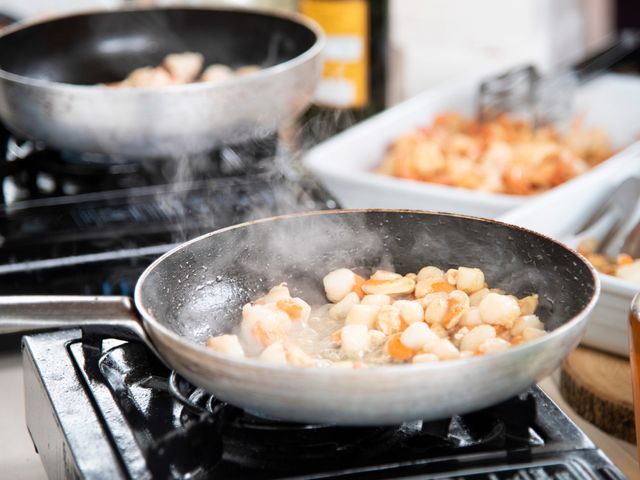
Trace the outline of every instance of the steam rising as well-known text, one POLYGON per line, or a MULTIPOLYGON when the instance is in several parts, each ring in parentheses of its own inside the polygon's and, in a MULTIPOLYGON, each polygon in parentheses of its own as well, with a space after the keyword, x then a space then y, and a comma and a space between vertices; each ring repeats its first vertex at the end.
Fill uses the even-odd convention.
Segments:
POLYGON ((364 221, 337 215, 332 216, 308 217, 302 235, 288 228, 270 228, 271 223, 257 224, 257 228, 243 229, 241 245, 221 239, 211 258, 217 267, 208 268, 178 310, 175 327, 184 335, 198 342, 204 342, 208 335, 226 332, 241 320, 241 306, 263 295, 273 286, 282 282, 287 282, 293 296, 300 296, 313 305, 321 305, 326 303, 322 282, 323 275, 336 268, 348 267, 367 275, 378 268, 393 269, 393 257, 385 250, 384 239, 364 221), (357 245, 344 245, 346 232, 354 232, 358 237, 357 245), (362 252, 372 252, 367 262, 362 262, 362 252), (221 270, 218 265, 232 266, 233 272, 221 270), (208 323, 203 323, 202 318, 210 319, 208 323))
POLYGON ((553 330, 579 312, 590 300, 594 287, 590 271, 570 252, 550 241, 495 224, 454 217, 405 213, 373 213, 314 215, 253 224, 246 228, 225 232, 191 245, 188 253, 163 266, 181 280, 180 286, 168 282, 166 296, 157 299, 160 308, 158 317, 179 333, 197 342, 204 342, 207 336, 228 332, 240 321, 242 305, 257 298, 279 282, 287 282, 293 295, 302 297, 313 306, 325 304, 322 277, 336 268, 346 267, 368 274, 377 268, 395 270, 399 273, 415 272, 425 265, 434 265, 444 269, 461 266, 477 266, 484 271, 489 284, 520 297, 533 293, 540 294, 541 304, 538 312, 547 329, 553 330))
MULTIPOLYGON (((410 214, 337 214, 261 223, 215 235, 196 243, 165 261, 147 280, 145 295, 154 307, 157 318, 178 333, 201 344, 209 336, 229 331, 240 319, 242 305, 262 295, 271 287, 284 281, 289 284, 292 295, 302 297, 313 305, 326 303, 321 281, 324 275, 337 268, 350 268, 367 275, 376 269, 396 270, 400 273, 415 272, 425 265, 434 265, 444 269, 462 265, 482 268, 490 284, 522 296, 532 293, 541 293, 541 317, 553 329, 588 303, 588 276, 563 253, 544 242, 495 225, 448 217, 426 216, 410 214)), ((221 151, 221 168, 258 175, 278 174, 288 179, 287 188, 280 188, 275 181, 268 197, 253 196, 252 184, 245 185, 246 192, 238 191, 233 179, 219 180, 208 191, 208 209, 190 211, 177 219, 174 241, 183 241, 194 234, 191 227, 196 223, 214 228, 223 226, 218 217, 229 205, 216 204, 235 195, 234 202, 250 199, 240 221, 309 209, 296 160, 302 150, 354 123, 354 116, 348 112, 327 111, 301 119, 299 130, 292 132, 290 141, 283 145, 273 158, 257 166, 254 159, 237 155, 233 148, 221 151)), ((178 208, 186 186, 203 183, 202 170, 211 164, 209 155, 185 157, 176 152, 171 195, 161 197, 168 209, 178 208)), ((277 59, 281 39, 275 34, 270 41, 266 65, 277 59)), ((264 141, 266 132, 254 130, 252 143, 264 141)), ((167 25, 153 25, 166 35, 167 25)))
POLYGON ((300 147, 304 150, 306 150, 338 133, 356 124, 357 120, 353 112, 347 110, 331 108, 321 109, 312 108, 299 122, 299 129, 297 133, 297 140, 300 147))

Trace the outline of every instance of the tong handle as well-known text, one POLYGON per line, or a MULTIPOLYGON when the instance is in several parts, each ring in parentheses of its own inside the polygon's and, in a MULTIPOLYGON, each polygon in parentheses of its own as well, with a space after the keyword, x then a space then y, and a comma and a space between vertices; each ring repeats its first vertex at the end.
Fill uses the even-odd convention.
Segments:
POLYGON ((630 177, 625 180, 612 191, 605 202, 592 214, 576 232, 576 234, 580 234, 593 227, 609 211, 618 210, 621 212, 617 215, 624 220, 629 218, 636 206, 636 202, 640 197, 640 178, 636 177, 630 177))
POLYGON ((478 119, 483 122, 490 121, 503 113, 517 111, 532 118, 535 101, 536 91, 536 83, 540 77, 534 65, 526 65, 511 69, 504 73, 484 80, 480 85, 477 100, 476 110, 478 119))

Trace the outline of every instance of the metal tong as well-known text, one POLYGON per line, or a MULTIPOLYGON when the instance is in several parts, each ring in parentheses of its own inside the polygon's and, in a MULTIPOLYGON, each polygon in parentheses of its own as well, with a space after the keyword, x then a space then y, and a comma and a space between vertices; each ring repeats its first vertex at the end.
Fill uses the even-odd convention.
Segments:
POLYGON ((636 223, 631 229, 630 225, 637 220, 637 213, 640 197, 640 178, 632 177, 627 179, 614 189, 604 202, 584 223, 577 231, 572 243, 579 243, 580 240, 589 238, 600 239, 596 252, 610 256, 614 256, 619 253, 625 253, 634 258, 640 257, 640 223, 636 223))
POLYGON ((573 99, 577 87, 599 75, 608 68, 625 58, 640 46, 640 34, 636 32, 624 32, 616 43, 607 49, 571 67, 557 69, 552 75, 543 76, 532 64, 513 68, 503 73, 486 79, 481 83, 477 96, 477 118, 481 121, 490 121, 504 113, 512 114, 529 122, 535 127, 549 124, 562 125, 569 121, 573 108, 573 99))

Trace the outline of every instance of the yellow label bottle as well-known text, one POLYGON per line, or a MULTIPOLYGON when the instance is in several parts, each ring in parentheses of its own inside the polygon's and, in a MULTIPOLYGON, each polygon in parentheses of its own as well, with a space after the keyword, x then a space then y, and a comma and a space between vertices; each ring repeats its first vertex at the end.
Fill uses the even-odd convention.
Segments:
POLYGON ((323 75, 317 90, 315 104, 345 109, 364 108, 369 102, 369 79, 370 73, 369 56, 370 46, 369 3, 365 0, 300 0, 299 8, 301 13, 317 21, 327 34, 327 42, 324 54, 324 64, 323 75))

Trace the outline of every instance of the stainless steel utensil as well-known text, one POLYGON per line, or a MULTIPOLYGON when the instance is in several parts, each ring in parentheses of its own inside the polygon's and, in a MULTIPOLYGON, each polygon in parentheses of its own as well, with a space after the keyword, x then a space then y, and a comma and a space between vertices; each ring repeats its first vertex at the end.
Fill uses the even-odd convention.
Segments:
POLYGON ((21 331, 48 328, 80 328, 109 335, 137 337, 153 348, 164 361, 192 383, 233 404, 263 415, 294 421, 358 425, 398 424, 406 420, 442 418, 471 411, 508 399, 553 371, 578 343, 585 330, 588 315, 599 295, 599 281, 592 266, 572 250, 545 236, 515 226, 484 219, 439 213, 392 210, 344 210, 292 215, 256 221, 213 232, 183 244, 154 262, 141 276, 135 289, 135 307, 123 297, 0 297, 0 332, 21 331), (434 364, 395 365, 361 369, 305 368, 268 365, 252 359, 233 359, 205 348, 206 337, 229 331, 240 319, 242 306, 275 284, 287 281, 294 294, 319 305, 323 300, 322 275, 339 267, 375 268, 384 260, 402 272, 417 271, 425 265, 437 265, 443 268, 469 264, 483 269, 487 282, 521 297, 535 292, 541 297, 537 313, 550 333, 533 341, 496 354, 434 364))
POLYGON ((640 42, 640 36, 630 33, 623 33, 617 42, 603 51, 571 67, 559 67, 549 74, 543 75, 532 65, 519 66, 500 74, 486 79, 481 83, 477 97, 477 116, 480 121, 492 120, 503 113, 509 113, 529 121, 534 126, 549 124, 563 126, 569 121, 573 108, 573 98, 578 85, 594 78, 611 66, 636 50, 640 42))
POLYGON ((640 178, 630 177, 615 188, 607 197, 604 202, 584 223, 576 232, 572 243, 578 244, 581 239, 594 238, 598 240, 598 246, 596 252, 610 256, 614 256, 620 252, 620 245, 623 241, 623 237, 627 235, 629 231, 630 222, 634 221, 635 217, 634 213, 637 211, 640 199, 640 178))
POLYGON ((536 100, 536 85, 539 75, 534 66, 529 65, 521 67, 516 67, 496 76, 485 79, 480 85, 476 102, 477 116, 480 121, 485 122, 493 120, 503 113, 511 113, 519 116, 531 122, 535 122, 534 107, 536 100))
POLYGON ((483 81, 480 86, 477 99, 477 115, 480 121, 490 121, 502 114, 507 113, 526 120, 536 127, 547 124, 561 124, 567 120, 572 110, 573 96, 578 84, 576 75, 570 71, 557 72, 553 75, 542 76, 533 65, 529 65, 512 69, 495 77, 491 77, 483 81))

